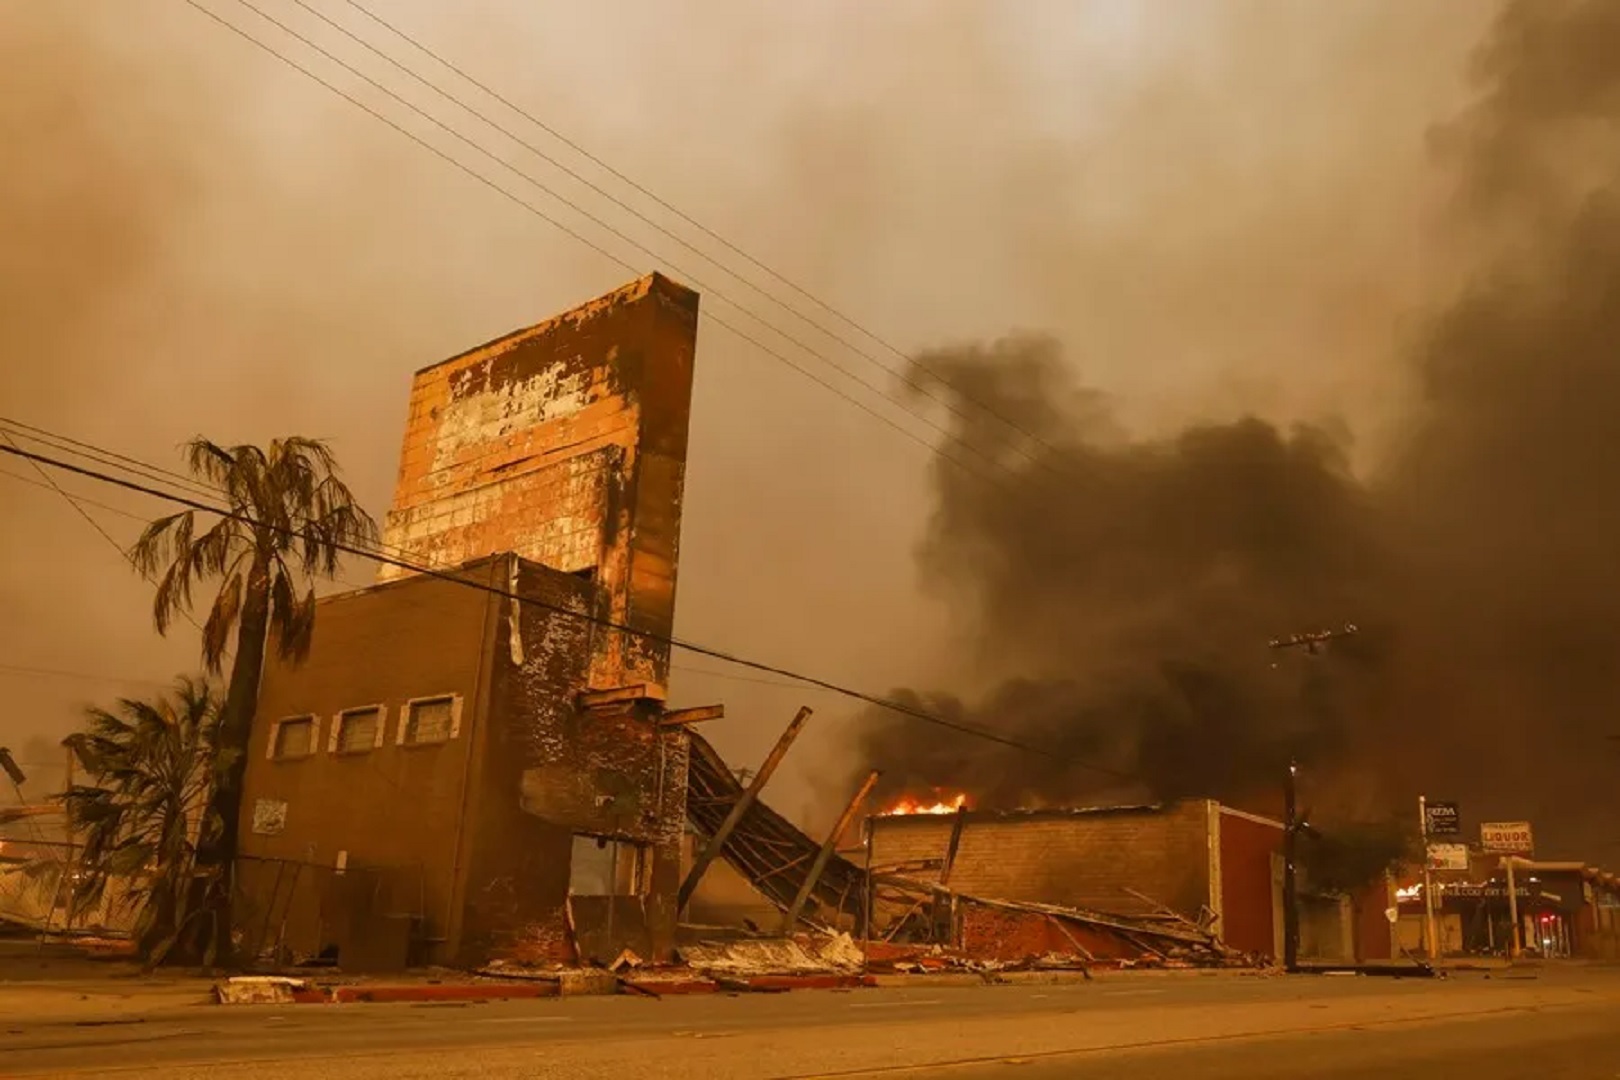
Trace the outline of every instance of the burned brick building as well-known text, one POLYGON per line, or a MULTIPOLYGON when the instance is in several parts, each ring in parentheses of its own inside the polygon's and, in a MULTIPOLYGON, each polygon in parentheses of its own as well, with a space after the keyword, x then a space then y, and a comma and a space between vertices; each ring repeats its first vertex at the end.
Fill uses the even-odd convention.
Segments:
POLYGON ((321 600, 310 656, 296 667, 273 659, 265 671, 245 785, 238 933, 251 951, 338 952, 344 967, 395 966, 407 961, 467 964, 498 956, 529 960, 607 959, 626 947, 652 959, 673 949, 689 745, 684 716, 664 708, 673 613, 698 296, 657 274, 556 317, 425 369, 415 376, 399 477, 383 543, 404 565, 384 565, 375 586, 321 600))
MULTIPOLYGON (((1206 799, 1158 805, 879 815, 871 820, 874 871, 906 873, 970 895, 1055 905, 1140 919, 1176 918, 1209 927, 1227 947, 1258 957, 1276 957, 1282 953, 1282 823, 1206 799)), ((1383 913, 1394 897, 1391 882, 1377 882, 1354 906, 1369 917, 1358 922, 1347 901, 1301 892, 1301 955, 1317 959, 1388 958, 1393 938, 1383 913)), ((1053 928, 1032 922, 1033 939, 1011 944, 1014 952, 1062 951, 1065 941, 1053 928)), ((961 931, 965 938, 989 936, 970 924, 961 931)))

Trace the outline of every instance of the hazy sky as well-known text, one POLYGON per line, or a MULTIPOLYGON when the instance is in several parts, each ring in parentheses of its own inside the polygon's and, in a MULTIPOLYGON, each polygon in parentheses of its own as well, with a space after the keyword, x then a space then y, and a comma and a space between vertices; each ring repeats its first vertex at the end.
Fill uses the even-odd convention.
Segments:
MULTIPOLYGON (((1137 432, 1254 410, 1277 420, 1341 418, 1370 468, 1409 391, 1394 357, 1447 268, 1433 239, 1445 203, 1425 134, 1464 101, 1464 62, 1496 7, 1482 0, 930 2, 771 4, 727 2, 375 2, 379 12, 683 210, 906 350, 1048 330, 1137 432)), ((197 432, 230 443, 297 433, 331 438, 367 506, 380 517, 391 492, 410 371, 607 290, 632 276, 177 0, 0 0, 0 140, 0 317, 10 346, 0 364, 0 413, 172 465, 175 445, 197 432)), ((678 614, 680 635, 871 689, 981 678, 957 663, 961 629, 920 592, 912 558, 930 511, 926 449, 706 321, 700 334, 678 614)), ((150 634, 147 591, 107 543, 55 493, 0 475, 0 665, 62 669, 104 679, 164 680, 194 664, 195 641, 150 634)), ((755 762, 801 700, 821 710, 779 783, 782 810, 800 813, 819 773, 843 774, 836 720, 853 711, 825 695, 703 675, 719 664, 686 658, 673 690, 682 703, 726 702, 730 718, 712 736, 735 764, 755 762)), ((865 361, 786 318, 734 280, 442 103, 429 108, 658 252, 640 253, 507 174, 502 182, 634 264, 719 288, 868 379, 885 379, 865 361)), ((65 734, 83 702, 139 685, 0 670, 0 743, 65 734)), ((429 97, 287 0, 252 0, 417 101, 429 97)), ((197 0, 349 89, 355 81, 233 0, 197 0)), ((365 87, 353 92, 482 172, 500 169, 365 87)), ((439 79, 449 78, 339 0, 309 2, 439 79)), ((825 367, 706 294, 703 306, 822 372, 825 367)), ((617 192, 618 184, 505 112, 502 121, 617 192)), ((928 440, 930 429, 851 383, 845 390, 928 440)), ((70 489, 142 515, 153 506, 68 480, 70 489)), ((137 523, 95 508, 98 523, 127 544, 137 523)))

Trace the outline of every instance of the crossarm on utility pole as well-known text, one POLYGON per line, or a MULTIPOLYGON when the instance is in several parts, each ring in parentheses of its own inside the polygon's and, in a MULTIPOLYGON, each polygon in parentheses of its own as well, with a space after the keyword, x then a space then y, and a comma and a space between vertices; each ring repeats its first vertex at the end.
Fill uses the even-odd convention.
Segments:
POLYGON ((684 911, 692 895, 705 872, 722 850, 739 823, 752 805, 812 713, 810 707, 801 707, 748 785, 697 858, 678 892, 677 911, 684 911))
POLYGON ((838 844, 879 779, 880 773, 874 769, 869 775, 847 805, 822 845, 803 883, 795 896, 783 922, 784 932, 791 933, 798 921, 808 900, 832 856, 838 844))

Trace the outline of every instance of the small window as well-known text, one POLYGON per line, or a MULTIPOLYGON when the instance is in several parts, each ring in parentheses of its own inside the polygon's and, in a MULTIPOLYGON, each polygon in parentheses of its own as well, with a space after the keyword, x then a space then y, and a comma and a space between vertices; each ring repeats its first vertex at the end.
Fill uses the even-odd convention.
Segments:
POLYGON ((577 896, 636 896, 645 894, 644 882, 648 863, 645 845, 631 841, 585 834, 575 834, 572 844, 569 891, 577 896))
POLYGON ((447 741, 456 735, 457 700, 453 695, 415 700, 407 704, 400 734, 400 742, 407 745, 419 745, 439 743, 447 741))
POLYGON ((276 759, 291 759, 309 756, 315 748, 315 718, 311 716, 286 718, 277 722, 272 733, 271 746, 271 756, 276 759))
POLYGON ((331 751, 338 753, 359 753, 368 751, 381 744, 383 725, 383 710, 379 705, 365 708, 348 710, 339 714, 332 737, 331 751))

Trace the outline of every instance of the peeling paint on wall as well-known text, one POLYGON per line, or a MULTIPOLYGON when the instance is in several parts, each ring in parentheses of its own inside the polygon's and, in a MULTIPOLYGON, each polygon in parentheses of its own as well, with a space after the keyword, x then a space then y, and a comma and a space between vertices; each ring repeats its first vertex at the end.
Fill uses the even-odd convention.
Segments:
MULTIPOLYGON (((385 542, 442 567, 506 551, 566 573, 590 573, 606 599, 605 617, 663 637, 671 634, 698 302, 698 295, 655 273, 552 319, 420 371, 415 377, 398 483, 385 528, 385 542)), ((668 648, 635 635, 604 633, 595 637, 592 685, 667 684, 668 648)), ((387 565, 378 572, 381 581, 410 573, 387 565)))

